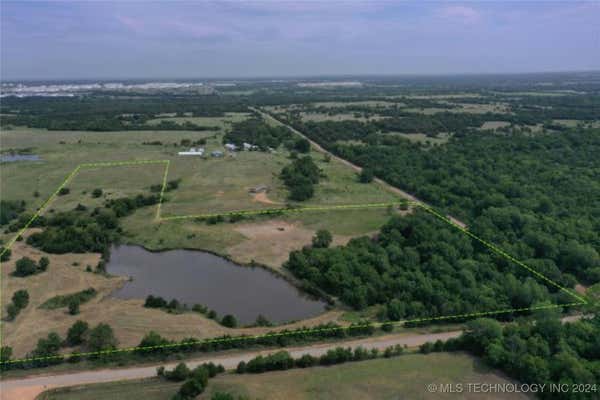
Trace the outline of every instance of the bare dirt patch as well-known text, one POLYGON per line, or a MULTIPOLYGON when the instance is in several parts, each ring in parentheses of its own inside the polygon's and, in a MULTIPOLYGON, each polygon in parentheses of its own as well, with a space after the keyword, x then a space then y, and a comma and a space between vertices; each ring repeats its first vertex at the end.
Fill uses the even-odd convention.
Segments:
POLYGON ((265 204, 275 205, 279 204, 283 204, 282 203, 276 202, 269 199, 266 192, 262 192, 254 194, 253 195, 253 201, 258 202, 265 204))
MULTIPOLYGON (((249 263, 253 261, 266 265, 280 271, 284 261, 286 261, 291 251, 298 250, 304 246, 310 244, 315 231, 304 227, 300 222, 291 222, 280 220, 271 220, 252 223, 242 224, 234 229, 248 239, 241 243, 230 247, 227 250, 230 256, 236 261, 244 263, 249 263)), ((333 245, 341 245, 347 243, 351 237, 347 236, 335 235, 333 245)))

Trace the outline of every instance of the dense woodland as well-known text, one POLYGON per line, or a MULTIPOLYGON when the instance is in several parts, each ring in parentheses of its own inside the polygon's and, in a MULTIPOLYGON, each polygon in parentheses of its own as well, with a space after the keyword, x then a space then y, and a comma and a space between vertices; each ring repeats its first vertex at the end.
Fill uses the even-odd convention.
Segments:
POLYGON ((480 356, 491 366, 499 369, 522 382, 548 386, 543 393, 537 393, 541 399, 598 399, 600 391, 598 384, 600 380, 600 316, 570 323, 562 323, 555 315, 537 315, 536 321, 522 321, 503 326, 495 320, 483 319, 470 322, 466 333, 458 339, 434 345, 430 344, 421 347, 421 351, 426 353, 433 350, 465 350, 480 356), (548 387, 552 384, 560 384, 569 389, 564 392, 552 391, 548 387))
POLYGON ((186 112, 188 116, 207 117, 216 117, 223 116, 225 112, 246 112, 247 108, 239 99, 208 95, 201 96, 159 95, 140 95, 136 96, 117 94, 113 96, 103 95, 72 97, 27 97, 23 98, 11 97, 4 98, 0 107, 2 111, 1 125, 25 126, 55 130, 76 130, 105 131, 158 129, 163 130, 208 130, 219 129, 214 127, 204 127, 189 123, 182 125, 167 121, 155 126, 146 125, 147 121, 159 115, 170 113, 183 117, 186 112))
MULTIPOLYGON (((353 239, 345 246, 332 248, 306 247, 301 250, 292 252, 285 266, 307 285, 320 289, 358 310, 374 305, 385 305, 380 315, 382 319, 398 320, 446 315, 453 315, 492 310, 529 307, 553 301, 572 302, 572 298, 567 294, 537 280, 525 269, 513 265, 494 255, 465 235, 421 211, 405 217, 395 217, 384 226, 375 240, 367 237, 353 239)), ((550 276, 567 287, 572 287, 576 281, 572 275, 563 274, 547 265, 540 265, 541 272, 550 276)))
POLYGON ((335 153, 373 171, 375 175, 401 188, 467 222, 472 231, 498 245, 517 257, 549 270, 557 269, 574 275, 585 284, 600 281, 600 194, 600 130, 573 129, 554 134, 532 135, 521 134, 501 135, 472 131, 465 133, 457 132, 447 144, 430 148, 396 137, 360 130, 369 124, 350 122, 330 122, 296 124, 306 134, 335 153), (344 139, 364 140, 360 146, 335 142, 344 139))
POLYGON ((107 201, 104 208, 97 208, 89 212, 84 206, 72 211, 53 214, 47 217, 43 216, 36 219, 33 225, 43 227, 43 231, 34 233, 28 237, 27 243, 46 252, 59 254, 71 252, 79 253, 92 252, 107 253, 111 243, 117 241, 120 235, 120 231, 118 218, 129 215, 137 208, 156 204, 159 199, 159 195, 149 195, 145 196, 141 194, 132 198, 120 198, 107 201))

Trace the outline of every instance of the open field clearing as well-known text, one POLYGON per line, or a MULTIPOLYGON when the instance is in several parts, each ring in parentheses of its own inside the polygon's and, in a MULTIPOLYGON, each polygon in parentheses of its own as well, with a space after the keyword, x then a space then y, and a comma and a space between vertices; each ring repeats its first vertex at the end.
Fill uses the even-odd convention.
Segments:
POLYGON ((319 107, 335 107, 354 106, 377 107, 391 107, 396 105, 401 106, 403 104, 391 101, 370 100, 365 101, 351 101, 345 102, 339 101, 335 101, 319 102, 311 103, 312 106, 319 107))
POLYGON ((136 381, 129 381, 117 382, 106 384, 99 384, 61 389, 53 391, 45 392, 38 396, 35 400, 97 400, 134 400, 138 399, 149 400, 165 400, 170 398, 177 393, 182 383, 164 381, 155 378, 136 381))
POLYGON ((600 121, 596 121, 588 122, 582 120, 566 119, 554 119, 552 122, 556 124, 562 125, 570 128, 574 128, 581 124, 581 125, 588 126, 592 128, 600 128, 600 121))
POLYGON ((250 114, 246 113, 225 113, 225 117, 195 117, 189 116, 179 117, 172 115, 161 116, 158 118, 148 120, 145 124, 152 125, 158 125, 161 121, 172 122, 179 124, 192 123, 204 127, 218 127, 223 129, 235 122, 239 122, 247 118, 250 114))
MULTIPOLYGON (((275 208, 286 206, 287 190, 279 183, 278 174, 289 161, 287 153, 239 152, 233 157, 203 159, 177 157, 176 152, 182 149, 181 140, 205 140, 207 152, 222 148, 222 132, 158 131, 80 132, 17 129, 2 132, 3 147, 21 149, 33 146, 32 153, 39 155, 42 161, 6 163, 2 165, 2 199, 25 200, 31 213, 41 205, 79 164, 141 160, 170 160, 168 180, 181 179, 179 188, 165 193, 162 216, 231 211, 241 209, 275 208), (270 186, 267 193, 250 194, 249 188, 260 185, 270 186), (163 142, 155 145, 142 144, 154 141, 163 142)), ((262 333, 268 328, 228 329, 198 313, 171 314, 157 309, 143 308, 143 299, 122 300, 112 297, 111 293, 125 284, 125 277, 112 277, 87 271, 98 264, 99 254, 46 254, 22 242, 15 243, 11 260, 2 266, 2 304, 8 304, 13 293, 19 289, 27 289, 31 298, 30 303, 13 322, 2 323, 4 344, 12 345, 15 357, 22 357, 34 348, 38 339, 53 331, 64 337, 68 328, 77 320, 85 320, 92 326, 105 321, 112 326, 120 347, 136 346, 147 331, 153 330, 170 339, 177 340, 192 336, 200 338, 212 337, 227 333, 262 333), (97 294, 92 299, 82 304, 79 316, 68 315, 66 307, 47 309, 38 307, 55 296, 73 294, 93 287, 97 294), (48 271, 24 278, 10 277, 15 261, 27 254, 36 260, 45 255, 51 261, 48 271)), ((310 243, 317 229, 329 229, 334 237, 334 244, 345 244, 351 237, 373 233, 390 217, 390 211, 385 209, 353 210, 337 210, 287 214, 271 222, 268 217, 256 217, 238 222, 212 225, 192 219, 155 222, 156 206, 147 206, 122 219, 123 243, 138 244, 152 250, 182 248, 206 250, 227 256, 241 263, 259 262, 278 270, 291 251, 310 243)), ((67 185, 70 193, 56 197, 45 209, 45 213, 73 210, 79 203, 91 209, 103 206, 105 200, 151 193, 150 186, 162 184, 165 163, 153 164, 83 168, 67 185), (101 197, 92 197, 95 188, 103 189, 101 197)), ((336 159, 326 162, 321 154, 311 153, 325 176, 316 188, 315 196, 303 205, 307 206, 393 202, 399 199, 378 185, 358 183, 355 172, 336 159)), ((334 311, 292 325, 310 325, 338 319, 342 312, 334 311)), ((2 232, 1 239, 7 241, 15 235, 10 232, 2 232)))
MULTIPOLYGON (((425 399, 452 398, 452 394, 445 395, 427 393, 427 384, 434 382, 438 384, 464 382, 506 383, 507 379, 487 368, 474 358, 463 354, 433 354, 431 355, 407 355, 396 358, 372 360, 329 367, 321 367, 253 375, 228 375, 218 376, 209 382, 208 391, 199 398, 209 400, 212 393, 223 391, 266 400, 288 399, 292 400, 315 399, 392 399, 398 398, 425 399)), ((469 399, 523 399, 528 397, 509 394, 505 396, 495 394, 485 398, 476 393, 464 393, 462 398, 469 399)))
POLYGON ((301 115, 303 121, 321 122, 324 121, 345 121, 349 120, 360 121, 365 121, 376 120, 386 118, 381 116, 371 116, 367 118, 359 114, 358 115, 351 113, 342 113, 330 115, 331 114, 317 113, 306 113, 302 112, 301 115))
POLYGON ((485 104, 475 104, 453 103, 448 102, 447 104, 454 106, 460 106, 458 107, 452 107, 444 108, 440 107, 406 108, 403 111, 426 115, 434 115, 434 114, 447 112, 454 113, 474 114, 497 113, 503 114, 511 112, 506 104, 497 103, 485 104))
POLYGON ((479 128, 482 130, 491 130, 504 127, 510 126, 510 123, 505 121, 487 121, 483 123, 483 125, 479 128))
POLYGON ((434 137, 428 136, 422 133, 408 133, 394 132, 390 132, 385 135, 390 135, 399 136, 407 139, 412 142, 419 143, 439 144, 439 145, 447 143, 450 137, 447 133, 440 133, 434 137))

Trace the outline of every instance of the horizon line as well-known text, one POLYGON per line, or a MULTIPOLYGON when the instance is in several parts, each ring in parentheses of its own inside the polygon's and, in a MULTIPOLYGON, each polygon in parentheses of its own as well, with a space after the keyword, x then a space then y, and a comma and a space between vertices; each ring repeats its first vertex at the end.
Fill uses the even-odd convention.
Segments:
POLYGON ((482 77, 505 76, 532 75, 572 74, 593 73, 600 73, 600 69, 583 69, 579 70, 559 70, 508 72, 459 72, 437 73, 382 73, 336 74, 318 74, 296 75, 298 74, 282 75, 216 76, 178 77, 155 76, 151 77, 101 77, 69 78, 65 77, 59 78, 17 78, 3 79, 0 75, 0 83, 47 82, 61 82, 68 81, 73 82, 100 81, 104 82, 113 81, 146 81, 150 80, 159 81, 198 81, 202 80, 209 81, 213 81, 226 80, 231 81, 276 80, 282 79, 287 80, 336 79, 341 79, 354 78, 358 79, 373 78, 424 78, 447 77, 459 77, 478 76, 482 77))

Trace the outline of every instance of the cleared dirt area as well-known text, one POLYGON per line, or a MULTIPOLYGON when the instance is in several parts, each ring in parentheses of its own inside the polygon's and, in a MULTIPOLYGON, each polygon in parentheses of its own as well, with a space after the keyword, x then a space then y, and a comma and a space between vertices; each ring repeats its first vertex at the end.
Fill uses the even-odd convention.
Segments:
POLYGON ((265 204, 274 205, 282 204, 284 203, 272 201, 273 200, 269 199, 267 193, 263 192, 260 193, 257 193, 253 195, 253 201, 258 202, 265 204))
MULTIPOLYGON (((249 263, 253 261, 269 266, 277 270, 281 270, 283 262, 287 260, 290 252, 294 250, 298 250, 311 243, 312 238, 315 234, 315 230, 305 228, 300 222, 292 222, 280 220, 268 220, 238 225, 234 229, 248 239, 243 242, 230 247, 227 250, 231 257, 237 261, 245 263, 249 263)), ((349 241, 351 237, 349 236, 334 235, 333 245, 343 245, 349 241)))

